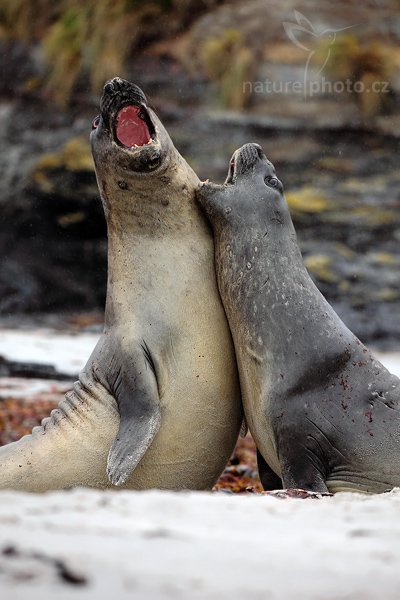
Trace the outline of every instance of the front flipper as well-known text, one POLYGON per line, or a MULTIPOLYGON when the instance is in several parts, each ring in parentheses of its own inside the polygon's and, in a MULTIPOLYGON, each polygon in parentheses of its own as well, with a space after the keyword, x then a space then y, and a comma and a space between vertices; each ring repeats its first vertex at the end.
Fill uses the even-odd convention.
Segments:
POLYGON ((107 474, 111 483, 117 486, 124 484, 148 449, 160 427, 161 421, 161 414, 156 374, 153 361, 147 345, 143 343, 137 350, 120 362, 120 356, 116 352, 111 370, 114 375, 112 385, 112 392, 117 402, 120 415, 120 424, 118 433, 109 452, 107 467, 107 474))
MULTIPOLYGON (((319 492, 324 493, 329 491, 326 484, 326 471, 324 457, 319 444, 311 435, 304 434, 304 440, 299 436, 282 436, 279 445, 279 455, 283 487, 285 489, 295 488, 315 492, 319 492)), ((299 423, 300 431, 304 430, 299 423)))
POLYGON ((310 458, 299 455, 290 459, 281 461, 282 480, 284 489, 298 489, 320 493, 325 493, 329 492, 324 477, 319 469, 310 458))
POLYGON ((282 489, 282 481, 278 475, 276 475, 266 462, 257 447, 257 463, 258 467, 259 477, 264 490, 267 491, 282 489))

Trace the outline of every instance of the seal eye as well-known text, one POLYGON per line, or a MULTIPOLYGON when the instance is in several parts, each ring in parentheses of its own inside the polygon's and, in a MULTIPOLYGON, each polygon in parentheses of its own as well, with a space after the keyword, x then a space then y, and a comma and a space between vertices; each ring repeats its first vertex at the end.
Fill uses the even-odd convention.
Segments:
POLYGON ((98 125, 99 127, 100 122, 100 118, 101 118, 99 114, 94 120, 92 123, 92 130, 97 129, 98 125))
POLYGON ((277 177, 273 176, 269 176, 265 178, 265 183, 270 186, 273 187, 279 187, 279 181, 277 177))

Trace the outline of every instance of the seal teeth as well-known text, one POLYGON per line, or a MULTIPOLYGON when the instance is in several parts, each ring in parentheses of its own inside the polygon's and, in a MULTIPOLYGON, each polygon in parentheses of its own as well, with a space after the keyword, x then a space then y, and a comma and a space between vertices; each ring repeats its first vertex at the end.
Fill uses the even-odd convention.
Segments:
POLYGON ((134 144, 134 145, 130 147, 130 149, 135 148, 142 148, 148 145, 150 145, 154 143, 154 140, 151 138, 149 138, 149 141, 142 145, 134 144))

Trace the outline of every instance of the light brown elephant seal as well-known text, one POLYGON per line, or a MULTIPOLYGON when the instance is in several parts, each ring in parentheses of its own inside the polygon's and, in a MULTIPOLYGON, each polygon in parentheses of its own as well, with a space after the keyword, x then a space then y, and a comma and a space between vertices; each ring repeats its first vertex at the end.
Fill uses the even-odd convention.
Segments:
POLYGON ((343 323, 313 283, 304 265, 282 186, 271 164, 258 144, 247 144, 233 154, 226 185, 205 184, 199 189, 198 200, 206 212, 214 230, 216 267, 220 291, 234 340, 247 423, 261 455, 259 463, 262 483, 268 488, 279 486, 281 478, 285 488, 301 488, 315 492, 340 491, 383 492, 400 485, 400 381, 385 368, 343 323))
POLYGON ((232 340, 218 292, 214 270, 212 233, 194 199, 200 181, 175 148, 161 122, 149 107, 142 91, 132 83, 116 78, 106 84, 101 102, 101 115, 94 121, 91 139, 97 177, 108 226, 108 283, 104 332, 72 391, 32 434, 0 449, 0 487, 39 491, 82 485, 104 488, 111 483, 129 488, 209 489, 223 470, 236 441, 242 419, 242 412, 232 340))

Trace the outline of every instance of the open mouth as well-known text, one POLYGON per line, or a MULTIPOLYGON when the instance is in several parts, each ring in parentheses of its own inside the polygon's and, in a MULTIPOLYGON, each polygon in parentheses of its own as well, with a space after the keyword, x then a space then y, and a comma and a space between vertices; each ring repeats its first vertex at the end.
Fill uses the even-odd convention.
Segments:
POLYGON ((236 158, 237 157, 233 156, 230 162, 229 169, 227 177, 225 181, 225 185, 228 185, 234 183, 235 178, 236 174, 236 158))
POLYGON ((114 126, 115 139, 121 146, 130 150, 152 144, 156 139, 155 129, 150 118, 148 111, 144 105, 137 105, 129 104, 120 109, 117 114, 115 119, 114 126))

